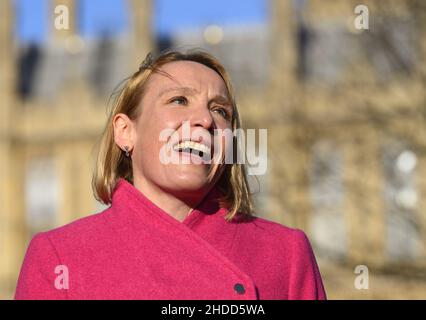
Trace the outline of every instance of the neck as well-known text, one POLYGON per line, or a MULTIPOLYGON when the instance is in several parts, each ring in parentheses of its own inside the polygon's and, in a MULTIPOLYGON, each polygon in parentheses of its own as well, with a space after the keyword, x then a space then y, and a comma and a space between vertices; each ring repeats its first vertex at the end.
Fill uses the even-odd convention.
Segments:
POLYGON ((183 200, 172 193, 165 191, 149 182, 145 179, 137 179, 135 176, 134 181, 134 187, 138 189, 142 193, 151 201, 157 206, 177 220, 182 222, 190 213, 201 201, 205 194, 197 197, 183 200))

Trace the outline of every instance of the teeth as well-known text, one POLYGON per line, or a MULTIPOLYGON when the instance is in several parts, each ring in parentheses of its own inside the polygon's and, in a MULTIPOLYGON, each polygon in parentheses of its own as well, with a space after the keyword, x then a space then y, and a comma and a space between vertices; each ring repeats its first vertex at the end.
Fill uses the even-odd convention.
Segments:
POLYGON ((210 154, 210 149, 206 146, 203 144, 198 143, 193 141, 184 141, 174 146, 174 150, 177 151, 188 148, 194 149, 198 151, 202 152, 205 154, 210 154))

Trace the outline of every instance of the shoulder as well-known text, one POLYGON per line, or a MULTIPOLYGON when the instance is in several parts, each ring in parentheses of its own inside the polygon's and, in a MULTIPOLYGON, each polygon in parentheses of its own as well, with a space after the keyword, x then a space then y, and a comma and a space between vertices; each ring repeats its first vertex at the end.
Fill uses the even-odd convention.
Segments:
POLYGON ((263 218, 254 216, 246 222, 238 224, 238 233, 240 240, 246 243, 250 243, 252 247, 262 250, 266 250, 284 254, 287 258, 291 258, 297 256, 309 259, 313 258, 313 251, 309 239, 304 231, 296 228, 292 228, 276 222, 263 218))
POLYGON ((100 246, 101 242, 94 239, 102 239, 100 235, 104 234, 108 209, 100 213, 82 218, 61 227, 35 234, 28 245, 20 273, 15 294, 15 299, 49 299, 66 298, 66 293, 58 291, 52 285, 55 281, 57 274, 58 266, 64 265, 77 265, 82 261, 90 261, 90 253, 100 246))
POLYGON ((54 248, 61 247, 78 247, 79 245, 86 246, 94 242, 95 239, 100 239, 101 235, 105 234, 107 229, 109 208, 101 212, 93 214, 76 220, 67 224, 53 229, 36 234, 31 241, 32 244, 45 245, 49 245, 54 248))
POLYGON ((258 236, 260 235, 264 236, 268 236, 274 238, 282 238, 288 240, 300 241, 307 238, 305 232, 300 229, 287 226, 286 225, 263 218, 256 216, 254 216, 240 224, 249 229, 258 236))

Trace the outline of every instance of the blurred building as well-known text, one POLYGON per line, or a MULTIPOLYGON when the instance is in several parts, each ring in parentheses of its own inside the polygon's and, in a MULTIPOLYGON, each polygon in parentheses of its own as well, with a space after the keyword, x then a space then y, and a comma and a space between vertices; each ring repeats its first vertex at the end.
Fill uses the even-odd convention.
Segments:
MULTIPOLYGON (((243 4, 230 4, 216 20, 205 13, 195 25, 165 25, 163 30, 155 24, 174 12, 168 0, 148 1, 112 0, 106 5, 94 0, 39 0, 39 6, 31 7, 28 1, 1 1, 0 8, 4 18, 0 22, 0 92, 2 103, 0 110, 0 203, 0 298, 11 298, 27 244, 34 233, 64 224, 102 209, 93 197, 90 184, 96 145, 106 121, 108 95, 114 86, 137 66, 148 51, 175 46, 184 48, 201 47, 216 55, 226 66, 235 82, 239 107, 245 128, 268 128, 268 172, 252 180, 258 215, 307 231, 322 267, 341 262, 352 270, 356 264, 364 264, 376 270, 426 270, 426 70, 426 7, 419 1, 363 1, 369 8, 369 30, 357 30, 354 25, 356 1, 282 0, 246 1, 258 13, 247 20, 233 22, 232 9, 243 4), (70 9, 70 30, 53 29, 53 7, 62 4, 70 9)), ((192 1, 182 1, 182 10, 192 1)))
POLYGON ((425 67, 425 6, 418 1, 366 1, 370 18, 368 30, 356 30, 354 23, 356 1, 335 1, 326 3, 312 0, 308 1, 280 2, 274 2, 275 30, 272 34, 273 62, 278 72, 272 76, 270 91, 272 109, 261 108, 265 112, 258 121, 267 124, 270 134, 270 157, 274 177, 279 179, 270 190, 276 208, 273 212, 292 212, 281 216, 283 221, 307 229, 319 255, 330 260, 364 264, 374 267, 387 267, 405 265, 416 265, 424 270, 426 255, 426 171, 425 67), (283 205, 282 196, 288 202, 283 205))
POLYGON ((106 122, 108 97, 114 87, 135 68, 152 48, 150 32, 150 1, 112 0, 106 6, 104 1, 80 0, 18 0, 14 1, 1 1, 0 7, 3 17, 0 22, 1 64, 0 84, 1 104, 0 127, 1 133, 0 150, 0 298, 10 298, 14 292, 18 273, 27 245, 34 233, 67 223, 78 218, 100 211, 102 207, 94 200, 91 188, 91 178, 97 142, 106 122), (69 29, 55 29, 53 20, 60 15, 53 10, 60 5, 65 5, 69 11, 69 29))

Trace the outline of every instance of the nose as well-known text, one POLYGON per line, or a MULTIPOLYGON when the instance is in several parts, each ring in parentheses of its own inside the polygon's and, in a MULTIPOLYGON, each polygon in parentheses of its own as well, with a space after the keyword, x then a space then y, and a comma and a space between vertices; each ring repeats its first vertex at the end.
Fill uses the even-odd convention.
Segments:
POLYGON ((209 131, 211 130, 214 124, 214 121, 211 113, 208 107, 206 106, 197 106, 199 107, 195 108, 191 111, 190 119, 191 126, 201 127, 209 131))

